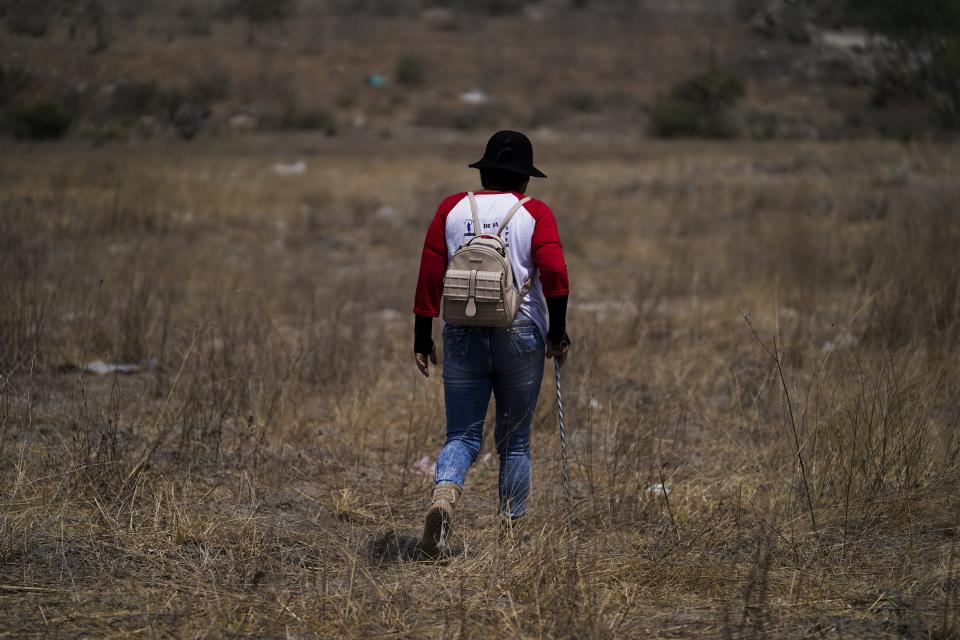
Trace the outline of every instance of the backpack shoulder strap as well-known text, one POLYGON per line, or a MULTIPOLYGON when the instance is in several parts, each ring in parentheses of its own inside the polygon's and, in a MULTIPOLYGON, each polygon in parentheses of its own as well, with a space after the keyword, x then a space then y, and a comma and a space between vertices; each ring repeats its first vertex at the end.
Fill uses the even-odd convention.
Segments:
POLYGON ((482 231, 479 220, 477 203, 473 192, 467 192, 472 219, 474 227, 474 237, 480 236, 482 231))
POLYGON ((506 228, 514 215, 521 207, 532 199, 531 197, 524 197, 514 204, 500 224, 496 235, 499 237, 506 228))

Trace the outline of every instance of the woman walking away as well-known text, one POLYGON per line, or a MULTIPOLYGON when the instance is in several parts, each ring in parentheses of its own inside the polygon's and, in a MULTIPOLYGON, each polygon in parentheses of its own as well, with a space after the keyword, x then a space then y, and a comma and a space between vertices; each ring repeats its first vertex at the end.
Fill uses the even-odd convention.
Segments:
POLYGON ((526 513, 531 480, 530 433, 544 369, 544 357, 564 359, 570 344, 564 325, 570 283, 554 214, 544 202, 524 196, 530 177, 547 177, 533 165, 533 146, 523 133, 502 130, 491 137, 480 160, 468 166, 479 169, 483 191, 458 193, 443 199, 426 233, 415 299, 415 360, 420 373, 429 377, 429 363, 437 364, 436 348, 432 340, 432 319, 443 312, 443 374, 446 415, 446 442, 438 457, 431 503, 427 512, 421 546, 426 555, 436 557, 445 549, 468 470, 480 453, 484 421, 491 392, 496 402, 495 446, 499 457, 499 509, 503 525, 509 526, 526 513))

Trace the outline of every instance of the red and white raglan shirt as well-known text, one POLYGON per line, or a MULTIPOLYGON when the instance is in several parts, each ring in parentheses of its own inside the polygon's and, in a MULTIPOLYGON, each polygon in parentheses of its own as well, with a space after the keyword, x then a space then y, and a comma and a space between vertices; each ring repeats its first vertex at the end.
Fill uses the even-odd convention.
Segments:
MULTIPOLYGON (((569 278, 555 217, 550 208, 541 200, 531 199, 516 212, 501 236, 505 242, 517 288, 531 278, 532 284, 522 301, 519 310, 537 325, 546 340, 548 330, 547 306, 543 297, 554 300, 563 296, 563 312, 569 291, 569 278)), ((476 234, 466 191, 449 196, 442 201, 426 233, 416 291, 414 312, 417 316, 431 318, 440 315, 443 282, 448 260, 465 242, 476 234)), ((502 220, 513 206, 525 196, 515 192, 480 191, 475 193, 482 235, 496 233, 502 220)), ((563 335, 563 324, 551 327, 551 334, 559 327, 559 336, 563 335)), ((558 319, 562 323, 564 318, 552 318, 554 325, 558 319)))

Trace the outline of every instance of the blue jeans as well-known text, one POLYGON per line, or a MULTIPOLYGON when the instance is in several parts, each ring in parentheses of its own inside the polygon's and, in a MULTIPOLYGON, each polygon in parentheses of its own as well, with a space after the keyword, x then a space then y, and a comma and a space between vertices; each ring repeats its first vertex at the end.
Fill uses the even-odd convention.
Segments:
POLYGON ((500 460, 499 479, 499 501, 501 514, 515 519, 526 512, 531 480, 530 439, 531 425, 538 398, 544 366, 544 340, 537 326, 527 316, 519 315, 510 328, 483 328, 446 325, 443 331, 443 376, 447 424, 445 444, 437 460, 435 483, 450 482, 463 487, 467 472, 481 450, 484 421, 491 393, 495 396, 496 408, 495 445, 500 460))

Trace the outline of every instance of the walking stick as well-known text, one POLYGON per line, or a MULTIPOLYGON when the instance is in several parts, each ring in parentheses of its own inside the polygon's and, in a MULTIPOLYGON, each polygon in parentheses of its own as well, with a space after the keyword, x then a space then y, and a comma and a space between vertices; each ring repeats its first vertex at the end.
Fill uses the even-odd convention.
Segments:
POLYGON ((561 375, 561 358, 555 357, 555 373, 557 405, 559 421, 559 429, 562 463, 562 480, 568 513, 568 518, 572 516, 573 510, 573 498, 570 486, 567 451, 566 447, 565 424, 562 398, 561 375))

